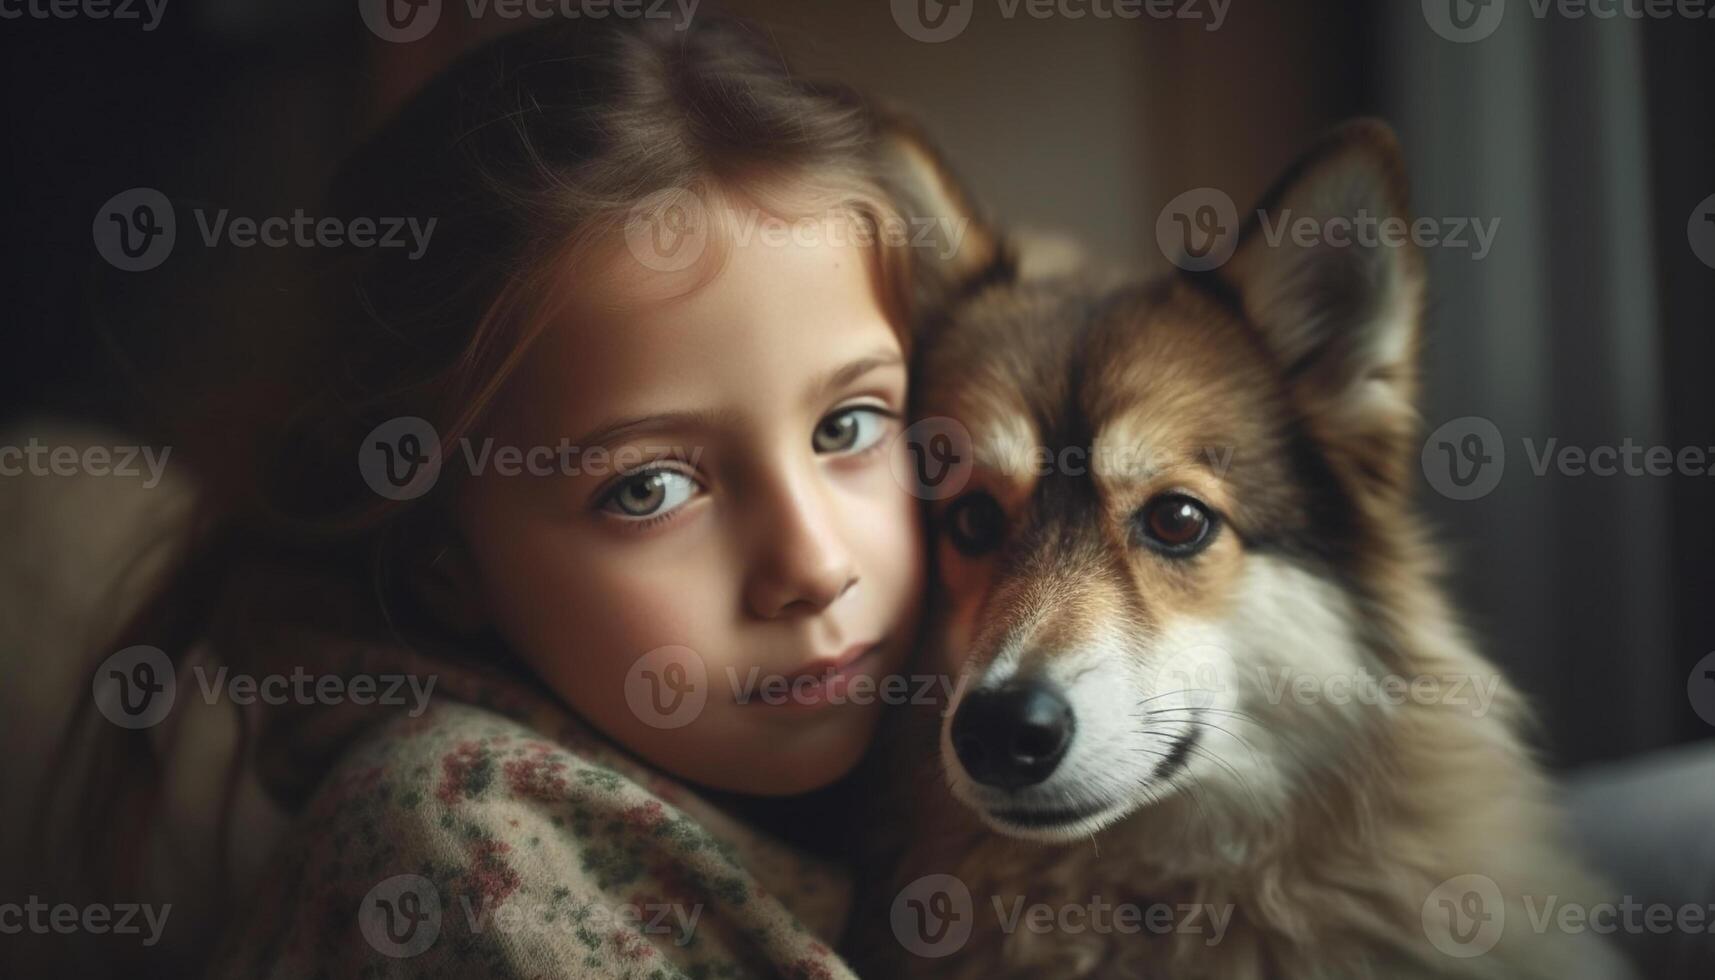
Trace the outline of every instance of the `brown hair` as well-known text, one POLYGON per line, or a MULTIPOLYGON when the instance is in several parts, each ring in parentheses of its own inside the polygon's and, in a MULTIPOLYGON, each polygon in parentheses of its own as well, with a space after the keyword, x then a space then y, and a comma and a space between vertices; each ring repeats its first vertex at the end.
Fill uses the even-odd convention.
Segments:
MULTIPOLYGON (((316 270, 307 288, 315 314, 283 379, 259 412, 237 412, 221 451, 247 450, 246 458, 201 461, 201 505, 172 572, 108 650, 147 643, 176 660, 204 641, 237 671, 290 665, 294 646, 325 635, 381 639, 427 649, 452 646, 475 658, 505 657, 495 638, 455 635, 415 585, 448 539, 448 480, 414 500, 390 501, 367 488, 355 463, 363 436, 387 420, 415 415, 432 424, 446 446, 480 424, 538 330, 551 274, 563 278, 566 257, 621 228, 630 209, 664 189, 751 188, 800 180, 872 226, 896 220, 881 164, 879 116, 847 89, 803 80, 788 71, 767 35, 740 21, 704 16, 682 31, 644 19, 583 20, 540 26, 487 45, 439 76, 358 151, 333 183, 326 214, 435 217, 433 243, 418 257, 382 247, 339 253, 316 270)), ((89 872, 136 881, 142 851, 163 765, 147 733, 108 728, 97 736, 81 820, 71 822, 89 872), (91 832, 123 803, 129 835, 91 832)), ((905 248, 878 235, 874 266, 884 307, 904 335, 911 275, 905 248)), ((292 805, 308 792, 320 772, 268 772, 263 783, 277 800, 292 805)), ((241 759, 270 731, 241 712, 241 759)), ((90 733, 87 709, 67 735, 90 733)), ((237 771, 227 781, 230 811, 237 771)))

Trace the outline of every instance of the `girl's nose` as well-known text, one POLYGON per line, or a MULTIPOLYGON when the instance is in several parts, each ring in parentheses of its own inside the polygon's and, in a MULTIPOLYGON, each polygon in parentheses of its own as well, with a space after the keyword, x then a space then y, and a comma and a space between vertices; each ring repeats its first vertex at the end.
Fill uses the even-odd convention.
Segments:
POLYGON ((757 523, 759 546, 747 578, 746 601, 754 615, 768 619, 826 608, 853 586, 859 578, 855 562, 823 487, 801 484, 784 488, 757 523))

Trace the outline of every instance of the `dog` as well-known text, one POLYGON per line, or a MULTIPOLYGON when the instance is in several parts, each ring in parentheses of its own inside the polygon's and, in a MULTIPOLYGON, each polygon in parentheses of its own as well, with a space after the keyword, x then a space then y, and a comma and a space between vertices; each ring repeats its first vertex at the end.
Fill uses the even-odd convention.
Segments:
POLYGON ((1362 245, 1335 231, 1362 220, 1409 219, 1403 152, 1386 124, 1362 119, 1335 130, 1288 168, 1247 222, 1227 230, 1229 255, 1205 252, 1173 275, 1115 285, 1076 275, 1031 276, 932 148, 909 132, 892 149, 898 194, 914 208, 955 216, 964 238, 918 289, 928 312, 915 339, 912 444, 919 464, 941 461, 945 483, 929 488, 935 586, 921 667, 956 676, 949 704, 907 710, 888 723, 878 752, 888 784, 871 825, 897 831, 875 851, 850 952, 864 976, 986 978, 1170 977, 1179 980, 1626 977, 1630 971, 1600 937, 1543 920, 1543 908, 1597 902, 1604 891, 1561 840, 1549 786, 1525 744, 1529 710, 1474 648, 1439 586, 1440 559, 1411 501, 1421 437, 1415 405, 1425 281, 1423 256, 1408 239, 1362 245))

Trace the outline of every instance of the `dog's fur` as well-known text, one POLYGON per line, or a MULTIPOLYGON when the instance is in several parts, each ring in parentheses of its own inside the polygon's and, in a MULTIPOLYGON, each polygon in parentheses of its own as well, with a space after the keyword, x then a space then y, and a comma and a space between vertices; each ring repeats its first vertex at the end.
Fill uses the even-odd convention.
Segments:
MULTIPOLYGON (((1221 267, 1111 289, 1068 278, 1029 282, 929 149, 909 137, 900 149, 902 187, 917 208, 956 212, 973 223, 927 297, 940 305, 918 336, 915 416, 954 418, 969 432, 976 467, 960 496, 989 493, 1005 515, 997 545, 971 557, 950 546, 945 523, 952 499, 935 503, 937 582, 924 669, 957 674, 953 702, 899 718, 883 739, 895 810, 877 818, 905 835, 870 888, 851 947, 866 976, 1274 978, 1567 978, 1625 976, 1624 968, 1596 935, 1538 931, 1524 902, 1591 903, 1601 894, 1560 842, 1548 787, 1520 737, 1526 710, 1472 646, 1437 586, 1437 559, 1409 502, 1420 445, 1414 404, 1424 271, 1415 248, 1270 244, 1253 218, 1221 267), (1055 686, 1077 714, 1070 749, 1046 782, 1008 791, 975 782, 955 751, 949 731, 970 692, 1024 679, 1055 686), (1164 934, 1000 928, 1017 899, 1049 905, 1196 905, 1232 909, 1222 940, 1211 945, 1213 926, 1164 934), (902 891, 924 875, 945 873, 969 889, 971 937, 946 957, 915 956, 897 941, 902 891), (1482 956, 1449 956, 1428 939, 1450 923, 1437 886, 1463 875, 1487 876, 1505 897, 1501 940, 1482 956), (1135 523, 1146 502, 1167 490, 1188 492, 1218 515, 1211 544, 1192 558, 1171 558, 1139 544, 1135 523), (1361 676, 1438 680, 1401 705, 1292 694, 1303 677, 1314 691, 1361 676), (1084 467, 1044 466, 1033 448, 1084 450, 1084 467), (1029 826, 1018 812, 1089 811, 1055 826, 1029 826)), ((1401 152, 1385 124, 1358 121, 1331 134, 1288 171, 1258 209, 1279 217, 1408 216, 1401 152)))

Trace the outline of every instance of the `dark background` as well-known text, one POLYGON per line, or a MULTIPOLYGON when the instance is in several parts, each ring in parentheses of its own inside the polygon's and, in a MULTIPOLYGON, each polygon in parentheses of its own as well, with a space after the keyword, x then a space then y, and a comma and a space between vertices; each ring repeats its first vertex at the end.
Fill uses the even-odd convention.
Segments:
MULTIPOLYGON (((996 3, 977 3, 968 30, 943 44, 912 40, 885 1, 759 0, 726 5, 777 25, 781 43, 808 71, 840 75, 919 112, 978 191, 1007 222, 1080 241, 1097 262, 1152 273, 1166 268, 1153 231, 1162 205, 1190 187, 1221 187, 1243 208, 1323 128, 1355 114, 1383 115, 1397 126, 1413 162, 1418 213, 1501 218, 1493 255, 1433 254, 1424 431, 1461 415, 1491 418, 1506 436, 1510 467, 1497 491, 1477 501, 1450 501, 1423 485, 1424 502, 1452 549, 1454 586, 1489 652, 1542 705, 1551 757, 1563 765, 1617 758, 1713 734, 1686 696, 1690 668, 1715 647, 1715 477, 1534 476, 1517 440, 1715 447, 1715 399, 1708 384, 1715 274, 1689 247, 1687 225, 1697 204, 1715 191, 1714 20, 1534 17, 1516 0, 1493 37, 1463 45, 1436 36, 1418 3, 1233 2, 1219 31, 1193 21, 1002 17, 996 3)), ((150 440, 184 422, 183 392, 207 392, 192 411, 219 413, 219 392, 239 390, 266 365, 271 340, 257 311, 273 302, 267 272, 224 255, 177 255, 156 273, 118 273, 92 247, 92 218, 111 195, 140 186, 258 216, 314 207, 318 188, 344 149, 428 74, 474 40, 510 25, 472 19, 453 1, 427 40, 396 46, 366 32, 353 0, 170 0, 155 31, 134 22, 0 20, 7 163, 0 423, 59 416, 103 422, 150 440)))

